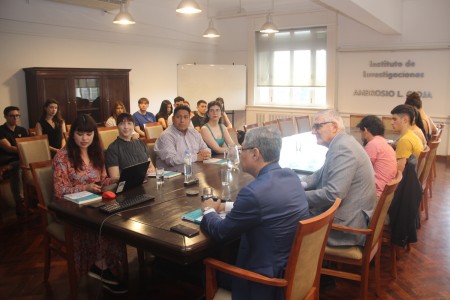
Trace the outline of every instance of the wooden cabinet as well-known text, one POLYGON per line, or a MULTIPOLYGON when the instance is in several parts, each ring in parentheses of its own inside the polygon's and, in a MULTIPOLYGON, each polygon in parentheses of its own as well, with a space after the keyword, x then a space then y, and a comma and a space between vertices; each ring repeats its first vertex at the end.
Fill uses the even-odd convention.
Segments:
POLYGON ((67 124, 71 124, 76 119, 77 115, 85 113, 90 115, 95 119, 98 124, 102 124, 109 116, 115 101, 123 101, 128 112, 129 110, 129 75, 130 69, 96 69, 74 68, 46 68, 35 67, 31 68, 24 68, 26 80, 29 126, 34 127, 42 113, 44 104, 47 99, 52 98, 56 99, 59 103, 61 113, 67 124))

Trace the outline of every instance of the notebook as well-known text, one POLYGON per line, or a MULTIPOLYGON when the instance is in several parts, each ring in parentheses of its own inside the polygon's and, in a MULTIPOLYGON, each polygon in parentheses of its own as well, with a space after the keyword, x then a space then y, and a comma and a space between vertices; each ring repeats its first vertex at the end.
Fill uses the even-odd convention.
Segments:
POLYGON ((126 168, 122 169, 116 190, 116 194, 129 190, 142 184, 145 180, 150 161, 146 161, 144 162, 130 166, 126 168))

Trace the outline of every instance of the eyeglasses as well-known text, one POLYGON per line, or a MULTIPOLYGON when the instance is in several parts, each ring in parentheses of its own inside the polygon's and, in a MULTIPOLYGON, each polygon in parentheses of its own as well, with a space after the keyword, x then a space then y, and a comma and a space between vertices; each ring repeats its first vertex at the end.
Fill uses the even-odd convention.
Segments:
POLYGON ((255 148, 253 147, 249 147, 245 148, 242 148, 238 149, 239 154, 240 154, 244 151, 248 150, 252 150, 255 148))
POLYGON ((312 129, 314 130, 318 130, 322 128, 322 126, 326 124, 332 123, 334 122, 330 121, 328 122, 316 123, 312 125, 312 129))
POLYGON ((8 117, 13 118, 20 118, 21 115, 20 114, 16 114, 14 115, 8 115, 8 117))

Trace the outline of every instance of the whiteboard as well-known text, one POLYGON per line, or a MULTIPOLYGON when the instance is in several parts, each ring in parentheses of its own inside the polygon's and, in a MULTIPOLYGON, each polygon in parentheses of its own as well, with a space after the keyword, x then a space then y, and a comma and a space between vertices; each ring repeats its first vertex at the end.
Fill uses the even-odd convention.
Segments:
POLYGON ((177 66, 177 89, 178 95, 183 97, 190 102, 192 108, 195 110, 197 101, 202 99, 208 102, 215 100, 218 96, 224 99, 226 110, 245 110, 246 100, 246 65, 207 65, 185 64, 177 66))

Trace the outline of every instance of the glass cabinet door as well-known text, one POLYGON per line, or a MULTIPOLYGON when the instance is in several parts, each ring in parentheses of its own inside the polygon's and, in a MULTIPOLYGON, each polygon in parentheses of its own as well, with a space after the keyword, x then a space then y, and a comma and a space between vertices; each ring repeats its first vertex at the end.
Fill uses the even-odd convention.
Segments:
POLYGON ((76 115, 84 114, 88 114, 99 124, 103 122, 102 118, 101 107, 101 82, 100 78, 75 78, 74 81, 75 85, 76 105, 76 115))

